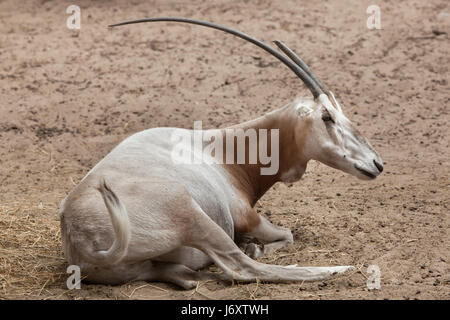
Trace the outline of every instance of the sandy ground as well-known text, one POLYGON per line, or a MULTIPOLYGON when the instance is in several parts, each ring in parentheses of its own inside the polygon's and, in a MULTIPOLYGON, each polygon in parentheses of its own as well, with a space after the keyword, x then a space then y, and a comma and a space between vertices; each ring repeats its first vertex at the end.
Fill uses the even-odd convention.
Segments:
POLYGON ((450 299, 449 175, 449 59, 450 8, 446 0, 419 1, 265 1, 7 1, 0 3, 0 299, 175 299, 450 299), (325 265, 357 265, 358 271, 327 281, 298 284, 247 284, 201 283, 197 290, 183 291, 169 284, 137 282, 121 286, 82 285, 82 290, 66 291, 66 265, 61 250, 59 224, 56 213, 58 204, 91 167, 127 136, 147 128, 162 126, 192 127, 194 120, 203 120, 204 128, 222 127, 254 118, 284 105, 297 96, 310 94, 287 68, 257 48, 231 36, 200 27, 166 23, 138 25, 109 30, 105 27, 110 23, 151 16, 183 16, 212 21, 240 29, 267 42, 278 39, 295 49, 337 95, 346 113, 369 139, 385 160, 385 172, 375 181, 365 182, 312 161, 303 179, 292 185, 277 184, 257 204, 258 211, 275 223, 293 229, 296 244, 259 260, 278 264, 325 265), (81 6, 81 31, 68 30, 66 9, 71 3, 81 6), (375 2, 381 9, 381 30, 368 30, 366 8, 375 2), (378 265, 381 272, 381 290, 367 290, 368 265, 378 265))

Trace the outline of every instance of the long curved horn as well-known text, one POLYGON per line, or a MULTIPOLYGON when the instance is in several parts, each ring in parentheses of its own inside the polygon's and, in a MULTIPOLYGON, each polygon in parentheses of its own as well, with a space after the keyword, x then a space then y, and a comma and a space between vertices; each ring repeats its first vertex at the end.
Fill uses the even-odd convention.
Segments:
POLYGON ((328 95, 328 91, 323 84, 304 61, 294 52, 284 44, 277 40, 273 42, 285 53, 285 54, 309 75, 311 79, 313 79, 321 89, 322 91, 328 95))
POLYGON ((234 35, 250 42, 270 53, 292 70, 305 84, 313 94, 314 98, 316 98, 324 92, 320 87, 310 76, 307 72, 270 46, 246 34, 236 30, 213 23, 193 19, 185 18, 161 17, 149 18, 129 21, 108 25, 112 27, 130 24, 149 22, 167 21, 172 22, 180 22, 194 24, 212 28, 226 32, 234 35))

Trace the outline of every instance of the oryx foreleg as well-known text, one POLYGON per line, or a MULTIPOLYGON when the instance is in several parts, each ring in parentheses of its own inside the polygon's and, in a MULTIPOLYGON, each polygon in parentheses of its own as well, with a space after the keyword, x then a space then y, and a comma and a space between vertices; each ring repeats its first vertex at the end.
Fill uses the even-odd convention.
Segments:
POLYGON ((253 260, 242 252, 234 242, 229 235, 228 235, 198 207, 197 212, 193 213, 197 229, 202 231, 191 234, 190 240, 188 245, 200 249, 210 257, 224 272, 224 276, 230 280, 251 281, 257 281, 255 280, 278 282, 289 281, 304 281, 321 280, 329 278, 334 275, 354 268, 350 266, 322 267, 308 267, 284 266, 265 264, 253 260))

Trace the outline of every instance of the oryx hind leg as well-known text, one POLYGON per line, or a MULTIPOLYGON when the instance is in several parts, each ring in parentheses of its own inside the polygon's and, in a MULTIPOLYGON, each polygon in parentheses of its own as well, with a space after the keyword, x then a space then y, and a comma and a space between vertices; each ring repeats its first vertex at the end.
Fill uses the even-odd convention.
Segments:
POLYGON ((224 272, 224 276, 229 280, 252 281, 258 280, 275 282, 294 281, 306 281, 321 280, 329 278, 333 275, 341 273, 354 268, 350 266, 322 267, 305 267, 272 265, 260 263, 245 255, 228 235, 198 207, 197 213, 195 219, 196 226, 199 231, 191 234, 190 245, 199 249, 206 253, 224 272))
POLYGON ((195 287, 199 281, 210 280, 214 280, 221 281, 225 280, 222 274, 218 274, 204 271, 195 271, 181 264, 146 260, 130 264, 120 264, 112 266, 96 267, 98 266, 89 266, 82 271, 83 282, 90 283, 99 283, 113 285, 118 285, 134 281, 146 281, 167 282, 172 283, 186 289, 190 289, 195 287))
MULTIPOLYGON (((289 229, 273 225, 273 224, 262 216, 259 216, 259 223, 241 236, 245 240, 241 243, 238 243, 239 247, 251 258, 256 259, 264 255, 272 253, 288 245, 293 243, 293 237, 292 233, 289 229), (251 242, 252 238, 256 238, 262 245, 251 242)), ((255 211, 253 214, 258 215, 255 211)))
POLYGON ((177 285, 185 289, 190 289, 195 287, 199 281, 211 280, 215 280, 220 281, 226 280, 222 274, 218 273, 214 273, 203 271, 195 271, 182 264, 169 263, 165 262, 154 262, 151 272, 152 274, 152 280, 156 281, 169 282, 177 285))

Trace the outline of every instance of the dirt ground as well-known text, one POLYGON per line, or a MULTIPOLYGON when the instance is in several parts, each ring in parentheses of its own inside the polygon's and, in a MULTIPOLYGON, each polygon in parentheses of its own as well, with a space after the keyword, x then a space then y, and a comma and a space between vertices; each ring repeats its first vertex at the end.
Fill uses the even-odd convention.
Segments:
POLYGON ((0 3, 0 299, 383 299, 450 299, 449 211, 450 207, 449 64, 450 7, 446 0, 372 1, 273 1, 135 1, 19 1, 7 0, 0 3), (120 286, 83 285, 81 290, 66 290, 66 263, 62 254, 57 209, 59 203, 81 178, 118 143, 131 134, 147 128, 165 126, 192 128, 194 120, 202 120, 204 128, 222 127, 255 118, 284 105, 297 96, 309 96, 309 92, 284 65, 256 47, 232 36, 198 26, 162 23, 128 26, 110 30, 106 26, 111 23, 152 16, 182 16, 211 21, 236 28, 268 42, 279 39, 297 51, 338 97, 347 115, 370 140, 385 161, 385 172, 375 181, 365 182, 313 161, 302 180, 292 185, 277 184, 257 204, 258 211, 274 223, 293 229, 295 244, 259 260, 282 265, 355 265, 359 270, 327 281, 286 284, 247 284, 201 283, 196 290, 184 291, 168 284, 136 282, 120 286), (71 3, 81 7, 81 30, 71 30, 66 27, 66 9, 71 3), (366 8, 373 3, 381 8, 381 30, 368 30, 366 8), (381 289, 369 290, 366 284, 368 265, 378 265, 381 272, 381 289))

